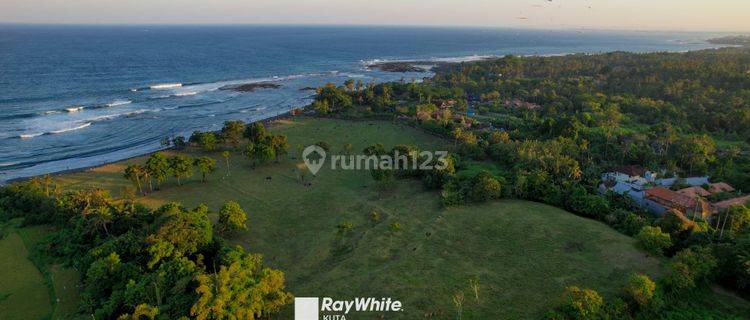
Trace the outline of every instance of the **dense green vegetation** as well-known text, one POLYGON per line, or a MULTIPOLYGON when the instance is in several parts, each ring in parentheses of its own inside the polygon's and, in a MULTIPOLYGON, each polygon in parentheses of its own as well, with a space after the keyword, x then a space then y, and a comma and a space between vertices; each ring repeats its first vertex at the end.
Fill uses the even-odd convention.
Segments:
MULTIPOLYGON (((2 188, 0 195, 1 218, 5 221, 18 218, 25 225, 46 224, 52 229, 35 249, 33 260, 41 270, 59 263, 78 269, 82 278, 77 308, 70 308, 69 303, 79 292, 66 292, 71 281, 49 281, 46 286, 33 285, 39 271, 23 257, 24 249, 10 255, 10 251, 19 249, 16 232, 3 243, 3 252, 16 261, 3 260, 4 266, 19 273, 8 279, 13 282, 2 288, 12 290, 4 296, 20 304, 2 313, 3 318, 22 319, 27 317, 25 307, 40 313, 34 317, 49 315, 49 311, 29 305, 49 301, 46 295, 48 289, 57 294, 67 294, 62 299, 66 307, 60 312, 55 311, 54 317, 75 317, 105 319, 142 319, 175 319, 189 316, 198 319, 243 318, 267 317, 291 301, 292 295, 284 291, 284 273, 264 266, 261 255, 247 253, 240 247, 232 248, 213 232, 214 225, 209 218, 210 210, 203 204, 189 210, 174 201, 152 210, 129 199, 113 200, 106 190, 91 188, 73 191, 61 191, 48 179, 34 179, 2 188)), ((242 211, 232 203, 226 206, 235 215, 242 211)), ((223 224, 219 222, 218 228, 223 231, 223 224)), ((61 302, 52 294, 56 304, 61 302)), ((244 221, 234 221, 242 226, 244 221)), ((56 272, 51 277, 64 274, 56 272)))
MULTIPOLYGON (((453 140, 458 163, 467 162, 492 163, 489 169, 469 174, 453 174, 440 185, 444 205, 457 205, 496 198, 498 185, 501 189, 500 196, 541 201, 604 222, 629 235, 637 235, 643 248, 678 260, 686 256, 698 257, 667 264, 670 276, 658 282, 654 301, 646 307, 627 302, 628 297, 599 303, 595 311, 560 309, 549 317, 555 318, 646 317, 693 317, 697 316, 730 317, 711 309, 689 308, 673 310, 669 307, 714 280, 746 293, 750 293, 746 242, 750 237, 750 208, 740 205, 705 220, 685 217, 682 212, 672 211, 657 220, 621 196, 597 194, 600 174, 614 165, 636 164, 659 171, 663 174, 708 175, 715 181, 727 181, 742 190, 750 190, 750 130, 750 48, 730 48, 684 53, 573 55, 561 57, 505 57, 500 59, 442 66, 434 78, 421 83, 395 83, 372 85, 327 86, 321 89, 313 106, 319 113, 340 117, 383 117, 397 118, 453 140), (690 262, 695 260, 712 261, 706 265, 690 262), (725 233, 728 219, 731 231, 725 233)), ((593 291, 571 288, 566 295, 573 305, 579 305, 578 299, 598 301, 593 291)))

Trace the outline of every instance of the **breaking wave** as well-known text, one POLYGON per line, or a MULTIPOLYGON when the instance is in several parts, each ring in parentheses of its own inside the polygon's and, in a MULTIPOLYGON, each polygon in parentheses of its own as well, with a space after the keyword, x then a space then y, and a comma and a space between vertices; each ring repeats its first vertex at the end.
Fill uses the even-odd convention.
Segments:
POLYGON ((105 105, 108 107, 113 107, 122 105, 126 105, 132 103, 132 101, 130 100, 116 100, 105 105))
POLYGON ((175 88, 182 87, 182 83, 165 83, 163 84, 158 84, 149 86, 150 89, 155 90, 159 90, 175 88))
POLYGON ((48 135, 60 134, 72 131, 83 129, 90 126, 93 123, 89 122, 84 123, 78 126, 67 128, 45 132, 38 133, 22 134, 18 136, 18 138, 23 139, 29 139, 34 138, 39 136, 48 135))

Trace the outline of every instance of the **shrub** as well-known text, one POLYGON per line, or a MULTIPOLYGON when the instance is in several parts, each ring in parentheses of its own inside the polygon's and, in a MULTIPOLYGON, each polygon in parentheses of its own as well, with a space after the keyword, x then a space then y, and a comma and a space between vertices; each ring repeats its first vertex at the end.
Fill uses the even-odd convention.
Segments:
POLYGON ((670 235, 667 233, 662 232, 660 227, 645 226, 641 230, 636 237, 640 246, 645 250, 653 254, 658 255, 662 255, 665 249, 671 247, 672 243, 670 235))
POLYGON ((573 319, 597 319, 601 312, 604 305, 603 299, 596 291, 589 289, 583 289, 573 286, 566 288, 563 294, 564 303, 561 308, 564 315, 573 319))
POLYGON ((654 296, 656 285, 648 276, 641 274, 634 274, 629 277, 628 282, 624 290, 629 298, 631 298, 639 307, 643 308, 649 305, 654 296))

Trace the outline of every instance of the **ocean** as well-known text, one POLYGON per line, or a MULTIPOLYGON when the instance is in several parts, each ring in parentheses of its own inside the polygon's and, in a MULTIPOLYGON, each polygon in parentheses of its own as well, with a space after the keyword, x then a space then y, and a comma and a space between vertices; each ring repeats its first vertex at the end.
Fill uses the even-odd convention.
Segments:
POLYGON ((373 61, 410 60, 462 61, 509 54, 524 55, 545 55, 618 51, 684 51, 714 47, 704 41, 720 34, 700 33, 638 32, 575 30, 567 31, 473 28, 338 26, 96 26, 0 25, 0 182, 31 176, 98 165, 158 150, 162 138, 189 134, 195 130, 218 130, 225 120, 254 121, 278 115, 291 109, 309 104, 314 92, 304 88, 321 86, 328 82, 340 84, 349 79, 371 82, 420 80, 431 73, 388 73, 366 68, 373 61), (272 82, 282 86, 277 89, 259 89, 252 92, 222 91, 221 87, 254 82, 272 82))

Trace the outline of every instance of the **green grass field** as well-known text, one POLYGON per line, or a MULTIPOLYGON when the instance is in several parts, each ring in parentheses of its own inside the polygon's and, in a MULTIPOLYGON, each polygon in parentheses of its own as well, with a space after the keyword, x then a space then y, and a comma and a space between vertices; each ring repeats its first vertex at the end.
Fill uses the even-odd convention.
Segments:
POLYGON ((43 276, 28 258, 28 251, 22 239, 17 232, 7 233, 0 243, 0 270, 3 270, 3 275, 0 279, 0 318, 7 319, 39 319, 52 313, 52 307, 48 290, 43 276))
POLYGON ((34 247, 49 230, 41 226, 20 228, 16 226, 18 221, 12 221, 0 227, 3 237, 0 241, 0 268, 4 273, 0 280, 0 319, 64 319, 76 311, 79 298, 77 286, 78 275, 75 270, 56 265, 37 267, 31 260, 30 254, 34 247), (41 272, 40 267, 46 272, 41 272))
MULTIPOLYGON (((399 181, 391 192, 377 193, 369 172, 322 169, 315 178, 306 176, 312 186, 304 186, 298 179, 297 145, 304 146, 323 140, 331 144, 333 153, 339 153, 345 143, 352 143, 356 152, 373 143, 383 143, 389 148, 397 144, 413 144, 424 150, 441 150, 449 143, 421 131, 387 122, 299 119, 279 123, 272 130, 289 135, 291 149, 286 160, 253 169, 239 153, 232 157, 228 178, 217 152, 220 168, 203 184, 196 175, 180 188, 172 182, 141 200, 152 206, 176 200, 190 207, 204 202, 216 211, 227 200, 237 200, 249 214, 249 230, 230 239, 250 251, 262 253, 269 264, 286 272, 288 289, 298 296, 328 296, 344 299, 362 296, 389 297, 402 300, 406 310, 398 318, 413 319, 432 314, 436 318, 451 318, 456 315, 451 296, 460 291, 466 296, 463 319, 522 319, 538 317, 556 302, 565 286, 574 285, 593 288, 608 296, 618 293, 628 273, 640 272, 655 276, 660 274, 660 260, 648 257, 634 247, 634 240, 618 233, 605 225, 543 204, 521 201, 500 201, 484 205, 445 209, 440 206, 437 193, 425 190, 418 181, 399 181), (469 279, 479 279, 480 289, 478 301, 470 289, 469 279), (353 223, 353 230, 341 234, 336 226, 345 221, 353 223), (372 212, 379 213, 379 220, 371 219, 372 212)), ((57 178, 67 187, 104 186, 116 195, 121 188, 130 185, 121 175, 125 165, 135 162, 143 163, 144 157, 57 178)), ((284 315, 292 314, 289 307, 284 315)), ((202 152, 191 152, 194 157, 202 152)))

